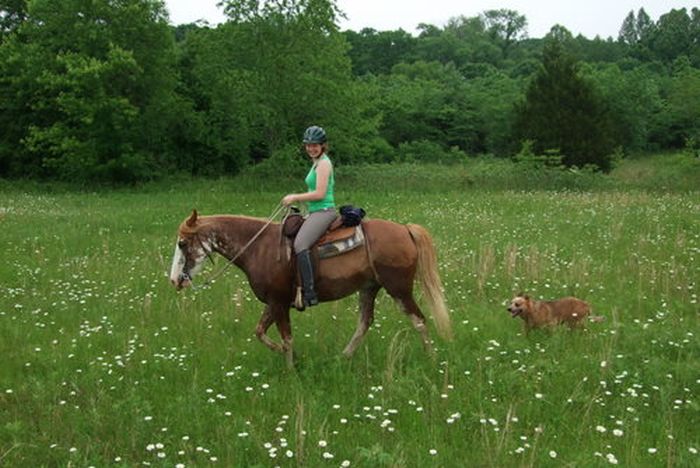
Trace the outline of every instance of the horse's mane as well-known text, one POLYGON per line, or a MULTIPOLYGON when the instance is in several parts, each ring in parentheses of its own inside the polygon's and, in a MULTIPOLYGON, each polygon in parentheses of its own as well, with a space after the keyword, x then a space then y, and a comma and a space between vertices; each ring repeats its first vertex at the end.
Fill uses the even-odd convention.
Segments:
POLYGON ((189 225, 188 222, 189 218, 182 222, 179 229, 180 233, 184 235, 191 235, 196 234, 205 228, 226 220, 246 220, 264 222, 268 221, 260 218, 242 215, 235 215, 225 214, 223 215, 216 215, 198 216, 194 225, 189 225))

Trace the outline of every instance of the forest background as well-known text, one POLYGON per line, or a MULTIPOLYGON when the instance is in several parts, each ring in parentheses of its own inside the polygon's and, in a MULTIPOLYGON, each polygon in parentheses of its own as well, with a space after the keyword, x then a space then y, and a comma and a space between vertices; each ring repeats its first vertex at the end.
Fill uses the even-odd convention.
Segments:
POLYGON ((339 31, 340 11, 333 0, 222 1, 228 21, 215 27, 204 24, 170 25, 163 2, 156 0, 28 0, 0 1, 0 178, 56 180, 95 184, 136 183, 178 173, 200 176, 229 176, 252 168, 262 173, 298 173, 306 166, 298 145, 303 129, 314 123, 324 126, 331 138, 333 159, 340 166, 361 163, 425 162, 454 163, 480 156, 536 161, 546 165, 609 172, 620 158, 640 153, 685 150, 697 154, 700 143, 700 9, 673 9, 654 20, 641 9, 621 19, 618 38, 574 37, 566 28, 555 24, 544 38, 527 37, 527 17, 509 9, 490 10, 474 17, 454 17, 443 27, 422 23, 416 36, 403 31, 339 31))

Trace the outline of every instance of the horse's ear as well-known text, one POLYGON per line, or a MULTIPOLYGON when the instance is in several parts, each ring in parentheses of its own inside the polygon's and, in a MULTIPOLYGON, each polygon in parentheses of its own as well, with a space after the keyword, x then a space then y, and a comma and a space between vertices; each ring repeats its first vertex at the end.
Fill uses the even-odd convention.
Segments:
POLYGON ((190 216, 186 222, 186 225, 189 227, 194 227, 197 221, 197 217, 198 215, 196 209, 193 209, 191 216, 190 216))

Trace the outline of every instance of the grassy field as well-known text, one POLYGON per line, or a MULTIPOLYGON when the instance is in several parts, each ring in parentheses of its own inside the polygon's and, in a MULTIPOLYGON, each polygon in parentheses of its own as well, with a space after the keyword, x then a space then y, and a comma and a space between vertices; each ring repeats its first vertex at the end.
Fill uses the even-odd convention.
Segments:
MULTIPOLYGON (((1 257, 0 270, 0 466, 360 466, 364 467, 539 466, 698 466, 700 462, 699 360, 700 192, 656 186, 637 162, 618 171, 618 180, 588 175, 582 190, 563 189, 561 180, 523 191, 512 171, 494 174, 505 179, 482 190, 483 168, 369 168, 360 176, 345 168, 347 185, 338 177, 338 202, 363 206, 371 217, 423 224, 432 232, 438 251, 442 278, 456 337, 449 343, 434 337, 438 356, 434 362, 423 352, 418 335, 388 296, 379 293, 376 322, 352 360, 339 354, 355 329, 356 297, 293 314, 297 368, 288 372, 282 357, 267 350, 252 334, 262 308, 253 297, 241 272, 233 269, 208 289, 175 293, 167 278, 177 226, 195 206, 202 214, 231 213, 268 217, 285 191, 300 190, 299 185, 239 179, 164 183, 133 190, 75 191, 0 184, 1 257), (509 317, 504 303, 521 289, 543 299, 573 294, 587 300, 605 320, 578 334, 563 330, 523 334, 520 321, 509 317)), ((684 167, 677 180, 698 179, 684 167)), ((221 259, 201 274, 205 277, 223 264, 221 259)))

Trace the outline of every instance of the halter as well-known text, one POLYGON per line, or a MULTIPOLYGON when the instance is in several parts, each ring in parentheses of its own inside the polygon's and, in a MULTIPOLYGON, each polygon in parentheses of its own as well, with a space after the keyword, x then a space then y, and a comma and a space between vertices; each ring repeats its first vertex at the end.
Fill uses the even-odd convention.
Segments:
MULTIPOLYGON (((276 216, 285 208, 280 202, 274 210, 272 214, 268 217, 266 222, 252 237, 222 268, 208 279, 200 286, 195 286, 189 273, 181 273, 180 278, 183 280, 188 279, 192 284, 192 289, 197 290, 205 287, 211 284, 220 276, 224 274, 231 265, 242 255, 273 221, 276 216)), ((205 248, 198 235, 197 239, 209 259, 213 262, 210 251, 205 248)))

